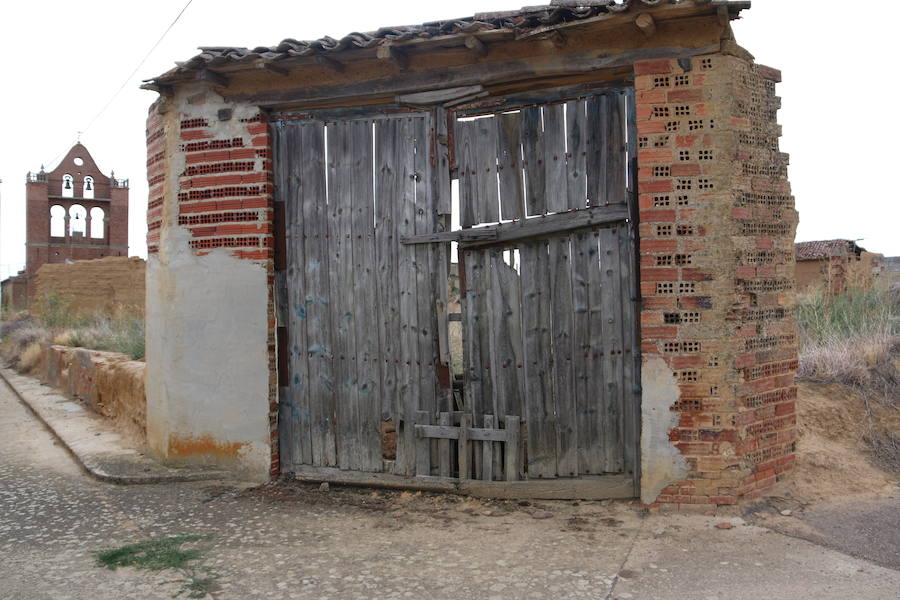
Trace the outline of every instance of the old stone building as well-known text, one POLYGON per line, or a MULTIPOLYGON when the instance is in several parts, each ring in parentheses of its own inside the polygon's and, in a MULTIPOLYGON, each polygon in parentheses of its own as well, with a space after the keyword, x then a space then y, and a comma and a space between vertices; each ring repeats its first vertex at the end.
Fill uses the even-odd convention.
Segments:
POLYGON ((707 511, 759 495, 791 470, 794 458, 797 348, 793 313, 794 281, 793 240, 797 219, 776 123, 778 70, 759 65, 734 39, 730 24, 750 2, 632 0, 620 3, 584 0, 310 41, 288 40, 269 48, 212 47, 145 85, 160 94, 147 118, 149 201, 147 438, 155 452, 171 461, 217 461, 260 478, 287 472, 303 478, 464 492, 492 496, 573 497, 639 497, 652 507, 707 511), (462 322, 461 374, 450 373, 458 351, 447 339, 450 321, 462 322), (459 268, 460 312, 448 311, 449 273, 459 268))
POLYGON ((24 309, 35 296, 35 276, 42 265, 92 259, 110 256, 128 256, 128 180, 103 175, 85 146, 78 143, 70 149, 57 167, 51 172, 28 173, 26 180, 26 265, 23 271, 3 282, 2 296, 5 308, 24 309))
POLYGON ((795 248, 796 258, 796 277, 798 290, 819 290, 831 293, 840 293, 851 287, 870 287, 880 274, 882 255, 869 252, 851 240, 833 240, 813 241, 797 243, 795 248))

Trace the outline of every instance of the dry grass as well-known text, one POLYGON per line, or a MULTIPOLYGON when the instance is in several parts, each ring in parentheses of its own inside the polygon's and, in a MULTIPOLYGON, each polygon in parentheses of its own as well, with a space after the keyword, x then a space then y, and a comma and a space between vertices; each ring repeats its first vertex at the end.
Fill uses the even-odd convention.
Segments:
POLYGON ((867 442, 874 460, 882 467, 900 473, 900 444, 897 431, 892 431, 883 420, 876 418, 870 400, 891 411, 900 411, 900 294, 885 287, 874 286, 866 289, 854 288, 833 297, 818 291, 798 297, 797 315, 801 343, 798 376, 811 381, 842 384, 857 390, 864 401, 868 422, 863 439, 867 442))

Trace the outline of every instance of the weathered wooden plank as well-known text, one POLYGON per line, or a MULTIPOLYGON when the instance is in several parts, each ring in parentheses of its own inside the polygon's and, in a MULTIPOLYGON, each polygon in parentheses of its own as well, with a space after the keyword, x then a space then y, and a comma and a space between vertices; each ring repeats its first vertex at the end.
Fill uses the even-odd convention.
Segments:
MULTIPOLYGON (((414 263, 417 300, 417 329, 418 357, 420 364, 418 409, 426 411, 434 418, 437 412, 436 390, 437 386, 438 345, 435 336, 437 325, 437 318, 434 310, 435 300, 439 297, 433 287, 433 277, 437 268, 436 256, 429 247, 417 246, 414 263)), ((437 214, 433 184, 430 178, 432 171, 429 158, 431 147, 427 121, 424 116, 417 116, 412 119, 413 133, 416 145, 414 157, 414 175, 416 198, 414 227, 417 234, 433 232, 437 226, 437 214)))
POLYGON ((299 480, 313 482, 327 482, 370 487, 456 493, 486 498, 569 500, 583 499, 596 500, 611 498, 630 498, 634 496, 631 478, 620 475, 613 475, 583 479, 489 482, 469 479, 465 481, 435 477, 412 478, 382 473, 369 473, 349 472, 333 468, 315 467, 302 465, 297 468, 295 475, 299 480))
MULTIPOLYGON (((405 475, 413 474, 416 452, 413 424, 418 403, 420 375, 417 332, 418 326, 417 293, 414 247, 399 245, 396 250, 398 255, 399 324, 400 355, 398 365, 398 393, 400 405, 400 418, 397 454, 394 472, 405 475)), ((398 236, 415 235, 415 184, 413 180, 415 170, 414 159, 415 139, 411 117, 398 120, 398 137, 400 141, 395 159, 397 163, 397 177, 401 182, 401 193, 396 199, 396 232, 398 236)))
POLYGON ((491 409, 495 415, 522 414, 522 404, 524 393, 521 316, 521 284, 518 272, 504 260, 505 251, 492 249, 486 252, 490 265, 489 313, 488 317, 490 330, 489 344, 493 398, 491 409))
POLYGON ((599 232, 600 263, 601 279, 603 287, 601 300, 603 317, 603 347, 605 382, 604 391, 607 396, 606 409, 601 421, 601 434, 604 440, 605 472, 617 473, 623 471, 623 450, 622 446, 623 432, 623 397, 622 382, 624 377, 623 366, 623 335, 621 269, 617 228, 602 228, 599 232))
POLYGON ((630 215, 626 207, 616 206, 596 206, 559 214, 545 215, 538 219, 531 219, 514 223, 506 223, 453 231, 400 237, 401 244, 408 245, 434 243, 444 243, 455 241, 468 248, 486 247, 496 245, 508 245, 508 242, 513 242, 565 233, 573 230, 625 220, 630 215))
MULTIPOLYGON (((634 250, 631 240, 631 226, 618 227, 618 235, 623 308, 622 313, 624 353, 623 358, 624 377, 623 384, 623 437, 622 441, 623 451, 623 464, 625 473, 639 474, 640 412, 640 394, 636 369, 639 359, 639 343, 636 316, 638 312, 634 263, 634 250)), ((636 478, 636 486, 640 479, 636 478)))
POLYGON ((489 411, 492 389, 488 367, 490 359, 489 346, 481 343, 489 334, 486 297, 489 284, 485 257, 483 252, 467 252, 465 257, 466 299, 464 321, 465 332, 464 339, 467 358, 465 366, 466 385, 471 395, 471 410, 473 415, 482 415, 489 411))
POLYGON ((461 227, 470 227, 478 222, 479 215, 477 202, 478 186, 478 172, 476 148, 477 143, 476 126, 473 121, 454 121, 455 154, 458 171, 460 223, 461 227))
POLYGON ((627 201, 626 177, 625 119, 626 115, 625 102, 625 94, 612 91, 609 95, 609 117, 606 123, 606 133, 604 137, 606 142, 606 163, 607 167, 606 178, 603 200, 603 204, 623 204, 627 201))
MULTIPOLYGON (((462 436, 463 430, 462 426, 446 426, 442 425, 415 425, 416 438, 421 437, 432 438, 440 440, 445 439, 449 440, 458 439, 462 436)), ((470 427, 466 433, 467 439, 471 441, 481 441, 504 442, 508 440, 508 433, 506 429, 470 427)), ((449 417, 450 413, 446 413, 449 417)))
POLYGON ((497 115, 498 129, 498 143, 497 152, 501 216, 502 220, 521 219, 525 213, 525 203, 521 151, 521 112, 516 112, 497 115))
POLYGON ((472 415, 466 414, 460 415, 460 424, 457 447, 458 465, 458 477, 461 481, 466 480, 471 478, 471 450, 468 436, 472 426, 472 415))
MULTIPOLYGON (((451 471, 450 440, 446 438, 438 440, 439 468, 439 476, 444 477, 450 477, 451 471)), ((441 412, 439 416, 439 424, 442 426, 450 426, 450 416, 448 412, 441 412)))
POLYGON ((594 474, 602 472, 603 465, 602 442, 600 430, 600 422, 605 395, 602 388, 605 380, 600 356, 602 337, 601 289, 598 238, 594 231, 573 236, 573 243, 577 243, 579 252, 573 274, 573 286, 575 305, 577 344, 582 349, 576 368, 576 378, 579 383, 576 392, 576 410, 578 417, 579 474, 594 474))
POLYGON ((332 306, 331 316, 336 368, 337 405, 336 410, 337 427, 338 465, 344 469, 360 470, 360 454, 357 442, 359 422, 356 358, 356 341, 354 331, 353 283, 352 196, 352 145, 351 125, 347 122, 334 122, 327 125, 328 158, 329 162, 328 204, 331 215, 329 225, 331 261, 334 271, 330 278, 332 306))
POLYGON ((547 212, 544 159, 541 107, 528 107, 521 110, 521 138, 523 149, 523 164, 525 175, 526 209, 528 215, 539 215, 547 212))
POLYGON ((304 250, 304 229, 301 214, 303 209, 301 192, 302 182, 302 166, 307 154, 317 150, 303 148, 300 127, 280 130, 277 150, 280 156, 282 167, 279 171, 280 188, 284 194, 286 226, 285 230, 288 270, 286 279, 290 282, 286 291, 286 302, 288 311, 292 316, 288 343, 290 376, 288 386, 290 396, 288 416, 292 425, 289 464, 313 464, 312 447, 311 404, 308 361, 304 349, 307 343, 306 285, 303 275, 307 261, 304 250))
MULTIPOLYGON (((494 443, 489 441, 481 442, 482 452, 482 474, 481 478, 486 481, 492 481, 494 478, 494 443)), ((494 429, 494 415, 484 415, 483 420, 485 429, 494 429)))
POLYGON ((586 174, 586 163, 588 143, 586 129, 586 103, 583 99, 566 102, 567 144, 567 192, 569 209, 578 209, 583 208, 587 205, 586 174))
POLYGON ((630 66, 638 61, 662 58, 678 58, 702 55, 719 51, 720 43, 697 47, 664 47, 642 48, 612 53, 582 52, 568 53, 553 60, 544 60, 539 64, 533 61, 517 59, 505 61, 480 62, 453 67, 443 67, 425 71, 415 70, 360 82, 325 85, 305 85, 292 88, 245 93, 224 94, 225 100, 261 106, 274 106, 324 100, 333 100, 381 95, 395 96, 401 94, 418 92, 429 87, 450 87, 485 84, 495 81, 508 81, 580 73, 620 66, 630 66))
POLYGON ((395 101, 399 104, 424 105, 437 104, 471 95, 483 91, 483 86, 479 85, 468 86, 440 89, 401 95, 395 97, 395 101))
POLYGON ((556 103, 543 105, 543 143, 546 198, 546 208, 548 212, 560 212, 568 209, 567 175, 566 168, 566 137, 565 104, 556 103))
POLYGON ((357 391, 357 444, 359 448, 359 470, 379 472, 382 468, 382 459, 380 433, 382 405, 381 352, 377 337, 371 334, 377 330, 378 323, 375 267, 372 260, 375 255, 374 231, 373 140, 373 123, 367 120, 358 120, 350 123, 351 147, 352 151, 351 176, 352 211, 351 224, 353 279, 352 295, 353 317, 353 329, 356 347, 357 391))
MULTIPOLYGON (((431 476, 431 440, 424 437, 416 437, 416 456, 415 460, 416 472, 416 477, 431 476)), ((414 420, 416 425, 426 425, 430 423, 430 414, 426 411, 415 411, 415 415, 414 420)))
POLYGON ((326 182, 325 127, 322 122, 309 122, 300 127, 300 144, 304 151, 300 174, 301 192, 299 199, 302 215, 302 229, 306 262, 296 276, 303 277, 307 296, 305 306, 307 338, 297 349, 308 359, 312 444, 312 464, 331 467, 337 465, 336 428, 336 377, 334 367, 330 273, 332 269, 328 235, 330 217, 327 204, 326 182))
POLYGON ((448 115, 446 110, 442 108, 435 108, 433 115, 434 123, 433 127, 434 135, 433 145, 435 150, 435 173, 433 179, 435 186, 435 195, 438 215, 452 215, 452 193, 450 175, 448 120, 448 115))
POLYGON ((621 221, 627 218, 628 211, 626 207, 618 205, 606 207, 593 207, 581 210, 549 215, 516 223, 506 223, 494 226, 497 230, 497 236, 495 240, 459 241, 461 247, 472 248, 482 247, 516 241, 521 242, 531 239, 539 239, 554 235, 561 235, 573 230, 592 226, 621 221))
POLYGON ((521 439, 520 435, 521 421, 519 416, 511 416, 507 415, 505 418, 505 424, 507 436, 507 440, 504 449, 504 461, 505 479, 509 481, 519 480, 520 476, 521 467, 520 456, 521 454, 520 449, 521 439))
POLYGON ((497 121, 495 117, 487 117, 474 120, 475 130, 474 144, 475 142, 477 192, 475 209, 476 223, 492 223, 500 221, 497 173, 497 156, 496 149, 498 144, 497 121))
POLYGON ((556 450, 557 472, 560 476, 576 476, 578 472, 577 422, 574 360, 574 313, 570 241, 569 237, 559 237, 549 240, 551 284, 549 288, 551 305, 551 332, 553 375, 553 395, 557 419, 557 446, 556 450))
POLYGON ((588 144, 586 170, 586 184, 589 206, 598 206, 603 204, 607 182, 608 162, 608 146, 607 142, 609 114, 609 95, 605 93, 590 97, 587 102, 587 119, 586 128, 588 144))
POLYGON ((397 210, 402 204, 403 190, 409 180, 408 175, 402 171, 404 146, 401 134, 401 122, 394 119, 378 119, 375 124, 375 253, 377 269, 377 302, 379 313, 378 338, 382 354, 382 419, 392 419, 397 427, 402 413, 400 409, 397 376, 397 365, 400 354, 399 340, 400 320, 398 273, 398 261, 397 210))
POLYGON ((549 296, 550 282, 547 242, 534 242, 521 246, 520 251, 521 261, 524 358, 526 381, 525 407, 528 436, 528 473, 530 477, 554 477, 556 473, 556 420, 552 394, 551 349, 549 329, 550 323, 550 300, 549 296))
MULTIPOLYGON (((584 236, 585 250, 588 273, 588 324, 590 345, 588 350, 587 389, 589 394, 585 401, 584 423, 586 434, 586 447, 583 452, 588 458, 588 463, 582 465, 579 472, 593 475, 604 472, 606 463, 605 443, 603 425, 609 400, 609 395, 606 385, 610 375, 606 372, 603 351, 603 334, 605 319, 602 302, 605 292, 600 271, 600 234, 596 231, 584 236)), ((579 440, 582 433, 579 429, 579 440)))

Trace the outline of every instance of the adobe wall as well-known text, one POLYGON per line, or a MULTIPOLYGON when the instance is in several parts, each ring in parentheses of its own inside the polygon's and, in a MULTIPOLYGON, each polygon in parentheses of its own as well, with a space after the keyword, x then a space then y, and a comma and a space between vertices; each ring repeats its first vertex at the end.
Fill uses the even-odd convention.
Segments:
POLYGON ((149 181, 146 328, 148 443, 152 451, 169 462, 213 462, 239 472, 246 477, 266 481, 278 460, 275 425, 274 318, 272 311, 271 158, 267 125, 255 107, 227 105, 203 84, 182 87, 175 97, 151 106, 147 127, 149 181))
POLYGON ((779 152, 776 116, 779 101, 774 92, 779 72, 753 64, 743 50, 726 42, 727 53, 686 60, 650 60, 635 65, 639 146, 640 237, 642 310, 641 319, 643 368, 642 501, 655 508, 714 513, 716 507, 755 497, 790 470, 794 460, 797 339, 792 309, 794 294, 794 239, 797 217, 786 176, 787 156, 779 152))
POLYGON ((53 345, 45 345, 42 349, 42 355, 34 374, 44 383, 60 390, 69 397, 84 401, 92 410, 116 422, 122 433, 141 441, 145 440, 146 424, 146 406, 144 380, 146 366, 144 362, 130 360, 128 356, 116 353, 53 345))
MULTIPOLYGON (((71 311, 80 315, 92 315, 98 313, 110 315, 120 311, 140 315, 144 314, 145 294, 145 261, 137 257, 106 257, 100 259, 81 261, 65 264, 45 264, 38 270, 35 283, 36 299, 55 293, 67 300, 71 311)), ((39 313, 41 302, 36 302, 32 309, 39 313)))

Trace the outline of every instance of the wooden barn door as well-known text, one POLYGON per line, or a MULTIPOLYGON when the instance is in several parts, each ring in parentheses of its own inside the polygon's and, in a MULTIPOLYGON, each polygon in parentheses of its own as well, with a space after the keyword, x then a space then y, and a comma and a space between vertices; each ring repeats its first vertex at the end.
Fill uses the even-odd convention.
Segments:
POLYGON ((477 426, 495 427, 498 422, 522 423, 521 472, 506 479, 592 478, 629 486, 637 482, 639 433, 638 357, 632 176, 634 131, 629 125, 631 92, 620 89, 569 101, 529 106, 493 114, 459 115, 454 127, 459 183, 460 222, 465 231, 459 236, 466 406, 477 426))
POLYGON ((399 238, 438 231, 436 176, 433 161, 431 115, 419 112, 388 116, 310 119, 280 122, 276 127, 276 202, 284 205, 286 268, 279 274, 278 321, 286 326, 287 344, 282 344, 282 363, 288 373, 280 392, 280 442, 282 467, 285 472, 339 471, 413 475, 415 467, 414 421, 419 410, 431 415, 447 409, 450 392, 440 386, 436 302, 446 297, 448 264, 446 247, 402 246, 399 238))

